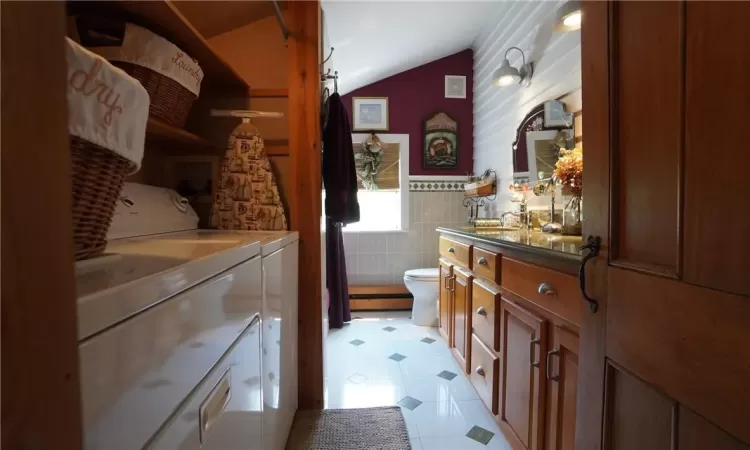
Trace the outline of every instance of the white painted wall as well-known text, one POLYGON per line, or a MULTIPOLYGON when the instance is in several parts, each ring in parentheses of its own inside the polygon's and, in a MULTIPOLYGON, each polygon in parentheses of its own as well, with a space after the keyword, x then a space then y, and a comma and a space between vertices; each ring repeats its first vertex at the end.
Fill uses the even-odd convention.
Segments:
MULTIPOLYGON (((497 4, 495 15, 480 32, 474 43, 474 173, 480 173, 489 167, 497 172, 499 180, 499 193, 495 202, 489 202, 483 213, 483 217, 498 217, 503 211, 517 211, 517 205, 510 203, 510 194, 506 188, 512 183, 512 145, 519 122, 534 106, 547 100, 558 98, 581 87, 580 31, 564 33, 553 31, 555 12, 565 1, 545 1, 541 2, 502 2, 497 4), (492 74, 500 65, 507 49, 512 46, 520 47, 535 66, 531 85, 527 88, 517 85, 501 88, 492 84, 492 74)), ((531 195, 530 206, 541 208, 548 207, 549 198, 535 198, 531 195)), ((512 65, 519 67, 521 58, 520 53, 514 51, 508 56, 512 65)))

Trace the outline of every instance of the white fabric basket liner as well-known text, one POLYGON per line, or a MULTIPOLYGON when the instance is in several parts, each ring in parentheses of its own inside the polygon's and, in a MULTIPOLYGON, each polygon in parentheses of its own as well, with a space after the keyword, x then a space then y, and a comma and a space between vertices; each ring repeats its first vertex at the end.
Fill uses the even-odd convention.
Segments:
POLYGON ((66 38, 68 120, 69 133, 104 148, 108 149, 132 162, 135 166, 135 171, 139 170, 144 152, 144 143, 149 110, 149 97, 145 89, 138 81, 112 65, 103 58, 87 50, 70 39, 66 38))
POLYGON ((200 90, 200 85, 204 75, 198 63, 169 41, 151 31, 127 22, 123 41, 121 46, 89 47, 90 50, 111 61, 117 61, 136 64, 150 69, 177 82, 198 97, 200 90))

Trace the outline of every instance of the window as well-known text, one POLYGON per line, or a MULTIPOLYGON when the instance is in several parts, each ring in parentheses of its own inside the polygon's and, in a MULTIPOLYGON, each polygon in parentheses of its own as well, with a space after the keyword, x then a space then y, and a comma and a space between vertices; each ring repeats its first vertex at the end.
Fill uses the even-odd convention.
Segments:
MULTIPOLYGON (((409 195, 408 172, 409 136, 405 134, 377 134, 385 146, 386 155, 380 165, 381 173, 376 178, 376 182, 382 189, 374 190, 368 190, 359 185, 358 198, 360 208, 360 221, 346 226, 343 230, 347 232, 380 231, 395 231, 408 229, 408 203, 409 195)), ((352 138, 355 148, 355 153, 361 150, 361 143, 370 135, 366 134, 353 134, 352 138)), ((325 221, 323 217, 322 226, 325 229, 325 221)))

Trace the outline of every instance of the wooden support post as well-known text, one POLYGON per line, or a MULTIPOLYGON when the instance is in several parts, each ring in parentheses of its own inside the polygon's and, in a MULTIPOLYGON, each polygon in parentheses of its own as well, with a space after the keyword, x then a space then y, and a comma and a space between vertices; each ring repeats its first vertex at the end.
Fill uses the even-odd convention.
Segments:
POLYGON ((289 137, 290 177, 289 202, 291 229, 298 231, 300 236, 299 267, 299 384, 298 399, 300 409, 322 409, 324 388, 323 347, 323 319, 321 275, 321 233, 320 226, 322 195, 320 130, 320 46, 321 38, 319 1, 289 1, 286 16, 290 35, 288 43, 289 91, 289 137))
POLYGON ((1 23, 2 89, 2 331, 2 449, 43 449, 76 450, 83 448, 78 366, 78 352, 70 178, 71 168, 67 120, 65 42, 65 4, 61 2, 3 2, 0 6, 1 23))

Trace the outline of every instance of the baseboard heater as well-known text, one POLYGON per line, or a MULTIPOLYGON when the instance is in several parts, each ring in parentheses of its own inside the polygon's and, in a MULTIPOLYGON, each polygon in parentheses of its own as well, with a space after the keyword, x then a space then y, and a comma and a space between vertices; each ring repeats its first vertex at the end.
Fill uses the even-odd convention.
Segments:
POLYGON ((350 310, 355 311, 380 310, 412 310, 413 296, 403 285, 349 285, 350 310))

